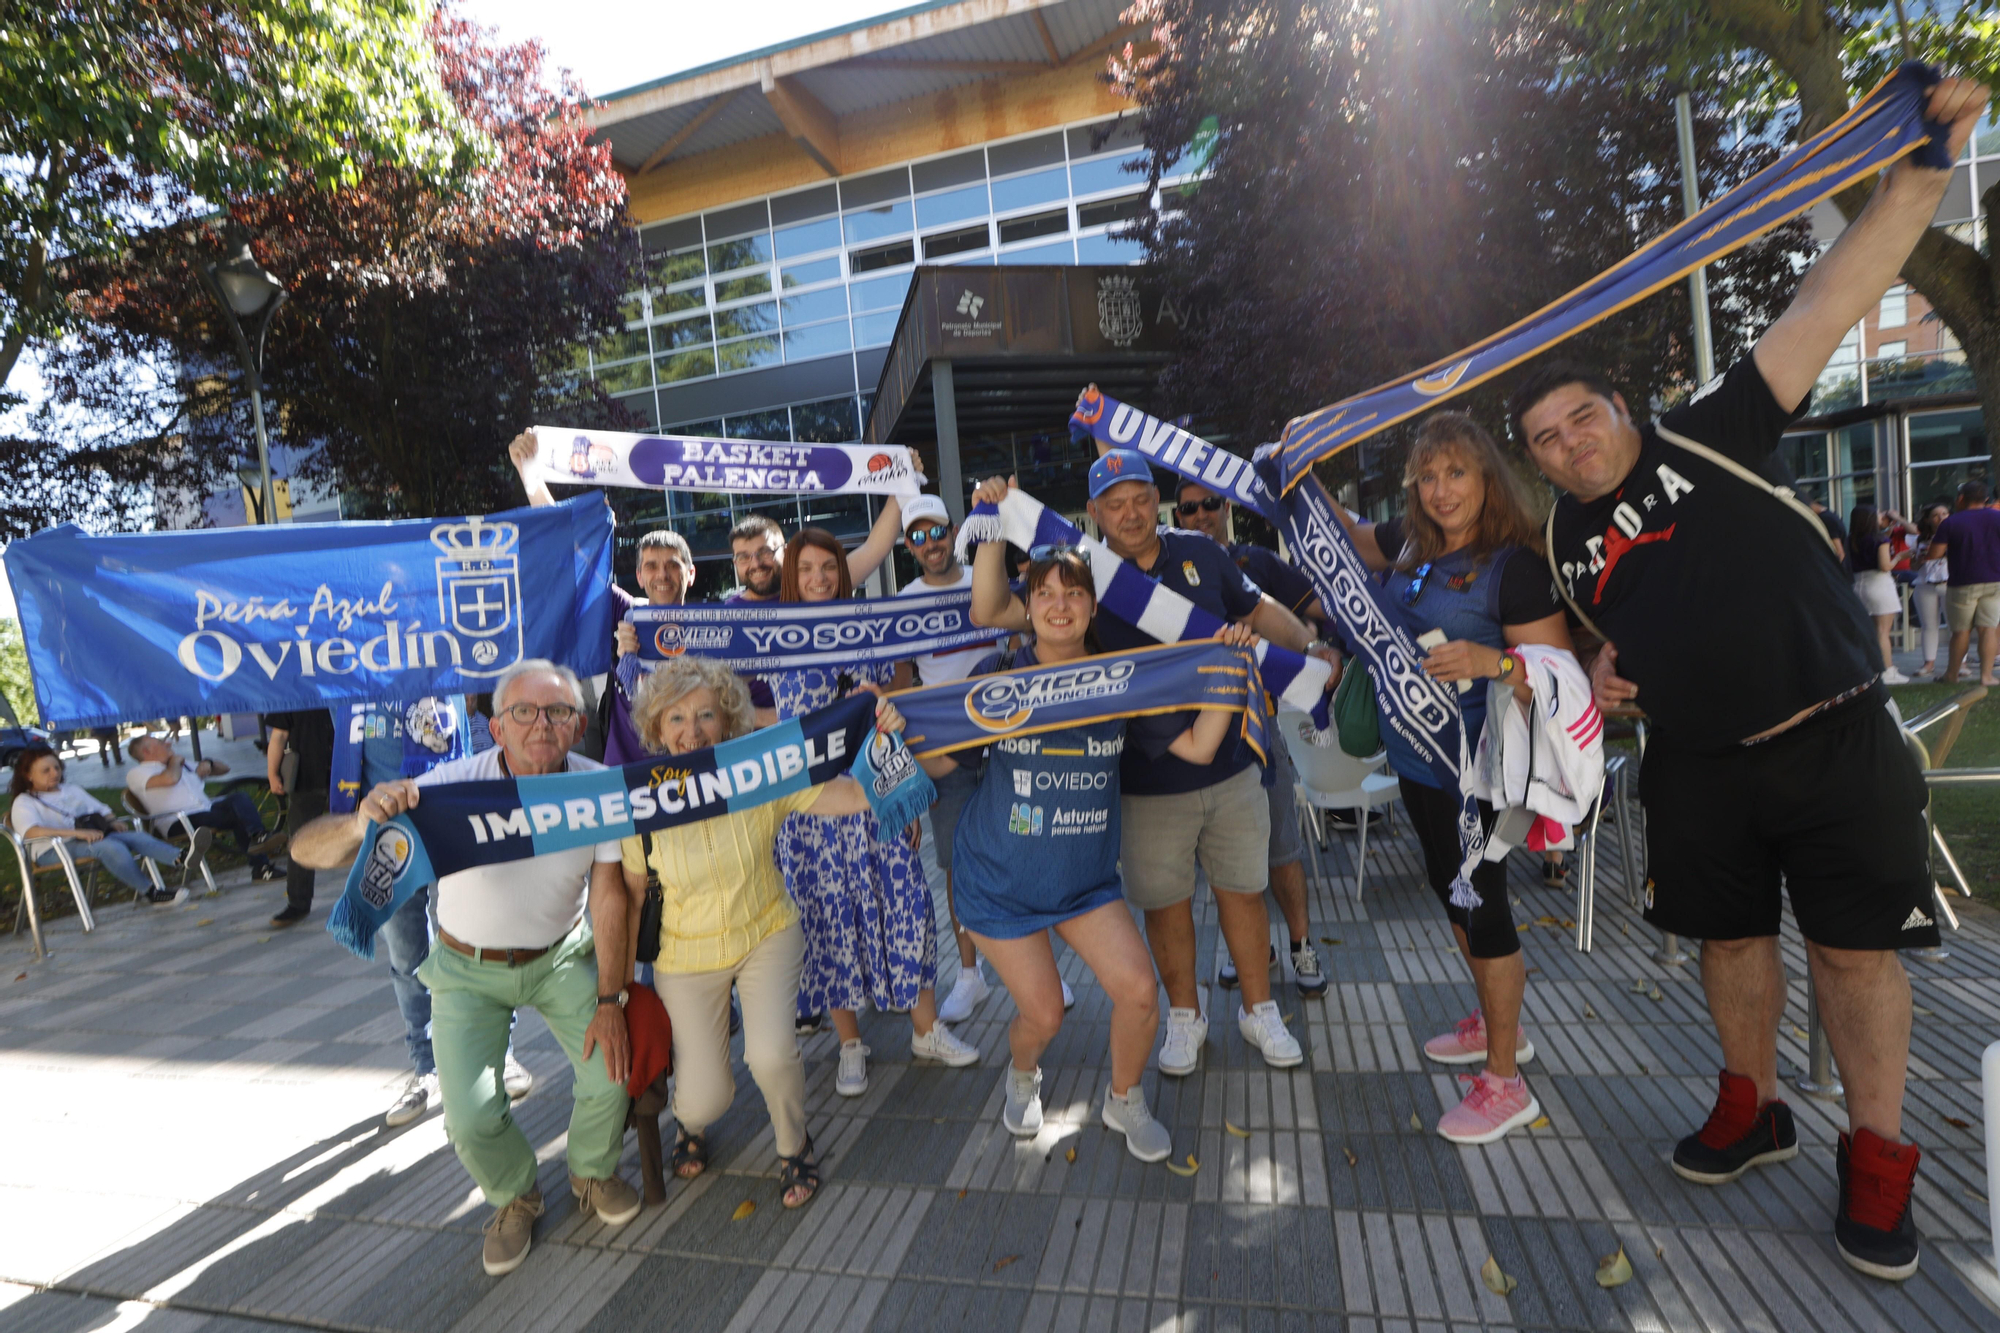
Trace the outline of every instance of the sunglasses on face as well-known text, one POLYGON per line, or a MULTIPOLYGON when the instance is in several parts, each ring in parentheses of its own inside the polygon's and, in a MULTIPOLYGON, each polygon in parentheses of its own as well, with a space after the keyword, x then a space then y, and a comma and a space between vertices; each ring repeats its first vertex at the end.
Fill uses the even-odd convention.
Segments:
POLYGON ((1197 501, 1181 501, 1176 506, 1178 514, 1185 518, 1191 516, 1199 510, 1211 513, 1218 512, 1226 501, 1221 496, 1211 496, 1205 499, 1197 501))
POLYGON ((573 706, 559 703, 539 707, 529 703, 517 703, 506 708, 503 713, 518 726, 527 727, 534 725, 538 715, 546 718, 552 726, 559 727, 566 725, 580 714, 580 710, 573 706))
POLYGON ((1028 554, 1031 562, 1038 562, 1058 557, 1065 553, 1080 553, 1081 547, 1072 543, 1051 543, 1037 545, 1029 548, 1028 554))
POLYGON ((944 524, 933 524, 926 528, 913 528, 906 533, 906 539, 912 548, 920 548, 929 542, 943 542, 950 532, 949 526, 944 524))
POLYGON ((1428 577, 1432 570, 1432 562, 1425 562, 1414 571, 1411 579, 1402 592, 1402 599, 1405 605, 1413 605, 1421 596, 1427 584, 1428 577))

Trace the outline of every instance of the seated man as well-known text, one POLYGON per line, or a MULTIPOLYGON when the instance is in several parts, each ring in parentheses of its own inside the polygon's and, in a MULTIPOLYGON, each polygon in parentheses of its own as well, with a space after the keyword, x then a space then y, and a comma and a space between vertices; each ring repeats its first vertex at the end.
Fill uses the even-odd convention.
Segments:
POLYGON ((185 814, 194 828, 211 828, 229 834, 249 861, 253 882, 273 881, 284 877, 268 860, 268 854, 284 845, 284 834, 268 834, 255 803, 240 790, 212 799, 205 790, 205 779, 227 773, 229 767, 219 761, 203 760, 190 767, 162 738, 148 735, 133 740, 129 747, 132 757, 139 761, 126 778, 127 787, 145 814, 155 817, 185 814))
MULTIPOLYGON (((442 875, 433 887, 438 942, 417 971, 430 996, 431 1035, 447 1139, 495 1212, 487 1224, 481 1264, 490 1276, 513 1272, 529 1254, 534 1219, 543 1211, 536 1150, 513 1117, 502 1077, 515 1009, 532 1007, 541 1015, 571 1063, 573 1101, 566 1142, 572 1194, 608 1229, 623 1226, 640 1212, 640 1194, 616 1174, 624 1136, 631 1051, 623 1014, 631 962, 621 844, 617 839, 442 875)), ((293 856, 319 869, 342 865, 359 852, 368 828, 419 804, 424 786, 601 769, 602 765, 570 750, 585 727, 584 695, 575 673, 546 660, 528 659, 502 673, 492 695, 494 749, 374 786, 352 814, 328 814, 300 830, 293 856)))

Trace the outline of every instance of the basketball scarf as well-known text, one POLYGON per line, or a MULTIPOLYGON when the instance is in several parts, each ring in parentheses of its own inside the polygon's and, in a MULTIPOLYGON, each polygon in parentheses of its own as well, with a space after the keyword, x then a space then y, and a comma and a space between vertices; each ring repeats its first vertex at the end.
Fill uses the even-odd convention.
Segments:
POLYGON ((923 477, 914 455, 903 445, 815 444, 639 434, 538 425, 535 429, 539 449, 531 474, 541 482, 740 494, 865 494, 906 496, 918 493, 923 477))
POLYGON ((897 661, 992 641, 994 631, 974 625, 969 615, 971 592, 963 589, 890 599, 743 603, 709 606, 636 606, 629 617, 636 627, 640 658, 656 662, 685 654, 712 658, 743 672, 897 661))

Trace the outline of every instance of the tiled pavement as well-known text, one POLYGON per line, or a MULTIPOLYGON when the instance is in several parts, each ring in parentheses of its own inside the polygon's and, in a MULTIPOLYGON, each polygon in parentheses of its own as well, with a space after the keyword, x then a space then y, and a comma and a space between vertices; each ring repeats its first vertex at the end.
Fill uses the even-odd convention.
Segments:
MULTIPOLYGON (((617 1233, 575 1217, 562 1175, 567 1066, 539 1020, 524 1018, 519 1049, 541 1084, 516 1114, 541 1151, 549 1209, 524 1269, 493 1281, 476 1264, 484 1210, 446 1145, 438 1115, 389 1133, 378 1117, 403 1079, 403 1042, 386 978, 315 929, 269 930, 276 892, 241 884, 185 909, 103 908, 95 935, 58 922, 51 963, 30 964, 24 938, 0 945, 0 1330, 127 1329, 627 1330, 1167 1330, 1689 1329, 2000 1330, 1986 1227, 1978 1058, 2000 1027, 2000 937, 1994 913, 1966 906, 1947 961, 1911 960, 1919 1013, 1907 1125, 1927 1151, 1917 1210, 1928 1243, 1921 1275, 1901 1287, 1852 1276, 1831 1249, 1833 1108, 1795 1095, 1804 1152, 1797 1162, 1714 1191, 1681 1183, 1665 1165, 1671 1143, 1706 1114, 1717 1060, 1694 970, 1652 963, 1655 937, 1625 908, 1615 846, 1607 848, 1595 952, 1579 956, 1566 929, 1575 899, 1543 890, 1522 861, 1514 885, 1531 970, 1527 1018, 1539 1055, 1527 1068, 1550 1124, 1484 1149, 1457 1149, 1430 1132, 1455 1084, 1419 1056, 1420 1041, 1471 1008, 1471 989, 1399 830, 1373 839, 1366 902, 1353 901, 1350 840, 1338 841, 1313 895, 1314 932, 1337 983, 1320 1001, 1279 988, 1310 1058, 1294 1072, 1269 1071, 1235 1034, 1228 991, 1210 992, 1216 1022, 1198 1075, 1146 1080, 1156 1110, 1201 1169, 1189 1179, 1134 1162, 1093 1114, 1104 1087, 1108 1005, 1074 957, 1063 957, 1079 1001, 1047 1059, 1049 1127, 1024 1145, 998 1126, 1009 1002, 999 993, 961 1031, 985 1056, 968 1071, 910 1064, 904 1019, 870 1014, 873 1085, 858 1101, 834 1096, 832 1036, 807 1044, 810 1112, 828 1183, 807 1210, 779 1207, 763 1106, 739 1065, 739 1102, 714 1134, 717 1167, 617 1233), (1623 1245, 1637 1276, 1610 1292, 1592 1281, 1598 1259, 1623 1245), (1489 1255, 1520 1284, 1504 1299, 1480 1283, 1489 1255)), ((1787 1076, 1805 1059, 1802 978, 1780 1035, 1787 1076)), ((1202 908, 1203 967, 1213 968, 1216 932, 1202 908)), ((1801 979, 1804 955, 1788 935, 1786 966, 1801 979)))

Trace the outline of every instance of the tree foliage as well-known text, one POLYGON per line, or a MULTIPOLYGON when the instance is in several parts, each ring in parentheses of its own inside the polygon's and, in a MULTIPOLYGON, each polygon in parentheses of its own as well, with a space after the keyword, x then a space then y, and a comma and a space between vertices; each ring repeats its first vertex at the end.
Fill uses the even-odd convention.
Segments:
MULTIPOLYGON (((1113 66, 1138 101, 1154 170, 1165 171, 1208 115, 1221 130, 1206 174, 1182 206, 1138 223, 1150 259, 1196 312, 1179 356, 1159 385, 1166 411, 1194 411, 1244 445, 1275 438, 1286 420, 1429 363, 1508 325, 1610 266, 1683 217, 1672 96, 1645 50, 1609 68, 1584 68, 1577 34, 1524 8, 1465 0, 1423 0, 1376 8, 1239 0, 1147 0, 1131 12, 1152 24, 1160 52, 1113 66)), ((1678 283, 1574 339, 1566 350, 1605 366, 1638 405, 1683 392, 1694 380, 1687 287, 1678 283)), ((1709 270, 1719 364, 1726 366, 1789 294, 1807 237, 1802 224, 1788 227, 1709 270)), ((1706 97, 1696 103, 1696 133, 1704 193, 1716 193, 1768 160, 1769 148, 1724 145, 1724 107, 1706 97)), ((1461 400, 1501 437, 1505 376, 1461 400)))
POLYGON ((353 185, 371 165, 388 165, 440 179, 471 166, 483 148, 444 92, 424 33, 430 6, 423 0, 149 0, 117 4, 82 0, 0 0, 0 223, 0 384, 28 344, 58 338, 75 324, 68 271, 71 261, 114 254, 134 231, 173 211, 306 179, 325 186, 353 185))
POLYGON ((21 627, 14 618, 0 618, 0 694, 4 694, 23 725, 35 725, 40 721, 21 627))
MULTIPOLYGON (((441 80, 458 113, 492 144, 491 156, 454 189, 422 172, 376 163, 352 182, 330 185, 308 176, 229 202, 228 219, 249 232, 256 257, 292 294, 269 329, 263 376, 274 436, 310 453, 299 475, 341 488, 351 517, 481 511, 519 502, 518 485, 500 447, 517 430, 552 411, 588 424, 621 424, 625 416, 575 370, 578 348, 623 326, 622 300, 640 281, 637 240, 624 215, 625 189, 604 145, 590 145, 579 92, 552 93, 543 86, 539 45, 498 46, 477 26, 441 11, 428 28, 441 80)), ((227 327, 195 271, 223 255, 221 228, 204 219, 159 229, 88 272, 87 325, 51 363, 49 403, 39 418, 55 431, 81 420, 115 423, 85 456, 102 469, 121 467, 175 487, 214 477, 254 451, 249 412, 227 327)))

